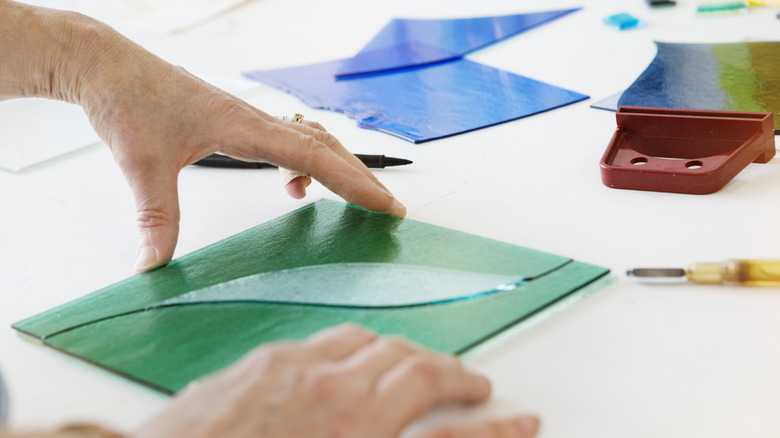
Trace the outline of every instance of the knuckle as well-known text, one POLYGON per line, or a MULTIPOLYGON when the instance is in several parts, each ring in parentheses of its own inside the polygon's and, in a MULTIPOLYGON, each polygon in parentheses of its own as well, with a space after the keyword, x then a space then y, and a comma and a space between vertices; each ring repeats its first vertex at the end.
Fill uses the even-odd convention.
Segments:
POLYGON ((317 167, 317 163, 321 160, 322 154, 327 153, 330 149, 326 144, 311 135, 298 132, 296 136, 295 146, 298 150, 297 156, 298 166, 295 166, 295 170, 300 170, 309 172, 317 167))
POLYGON ((306 144, 311 154, 311 158, 316 159, 318 154, 330 152, 330 148, 327 143, 323 141, 322 136, 315 133, 314 135, 301 134, 304 138, 301 142, 306 144))
POLYGON ((297 349, 296 345, 289 343, 278 343, 272 345, 260 348, 250 352, 247 356, 247 361, 255 367, 259 367, 265 369, 274 369, 283 368, 288 366, 295 361, 297 349))
POLYGON ((332 329, 334 333, 338 336, 342 336, 346 338, 368 338, 377 336, 373 332, 362 326, 352 323, 345 323, 337 326, 332 329))
POLYGON ((348 375, 346 373, 329 368, 322 367, 308 372, 306 376, 306 380, 307 394, 318 403, 337 402, 343 402, 352 398, 354 394, 349 383, 348 375))
POLYGON ((316 121, 306 121, 305 124, 310 127, 320 131, 326 131, 326 129, 323 125, 316 121))
POLYGON ((415 351, 416 349, 411 343, 400 337, 394 336, 390 336, 386 337, 382 337, 375 342, 379 343, 381 348, 401 351, 410 353, 415 351))
POLYGON ((419 385, 430 390, 436 390, 441 387, 442 379, 440 368, 435 364, 432 361, 421 358, 410 358, 404 372, 405 378, 409 379, 416 382, 419 385))
POLYGON ((155 227, 166 226, 178 223, 179 219, 177 215, 161 208, 151 207, 143 207, 138 210, 137 215, 137 222, 140 228, 144 229, 157 228, 155 227))
POLYGON ((306 132, 300 132, 300 136, 304 137, 301 141, 302 143, 306 143, 311 150, 318 152, 329 152, 340 145, 340 143, 335 136, 323 129, 311 129, 306 132))
POLYGON ((328 132, 323 130, 324 131, 317 131, 313 134, 317 140, 328 149, 331 150, 340 147, 341 143, 339 141, 335 136, 328 132))

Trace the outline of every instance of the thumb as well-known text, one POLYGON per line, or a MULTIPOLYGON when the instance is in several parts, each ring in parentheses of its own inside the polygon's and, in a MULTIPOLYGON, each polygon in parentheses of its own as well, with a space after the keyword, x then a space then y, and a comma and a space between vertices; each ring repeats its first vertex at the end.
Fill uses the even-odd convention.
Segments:
POLYGON ((171 260, 175 249, 178 237, 180 213, 178 200, 177 183, 178 172, 166 172, 157 170, 147 169, 128 179, 135 198, 138 225, 140 234, 140 244, 134 268, 137 272, 145 271, 171 260))

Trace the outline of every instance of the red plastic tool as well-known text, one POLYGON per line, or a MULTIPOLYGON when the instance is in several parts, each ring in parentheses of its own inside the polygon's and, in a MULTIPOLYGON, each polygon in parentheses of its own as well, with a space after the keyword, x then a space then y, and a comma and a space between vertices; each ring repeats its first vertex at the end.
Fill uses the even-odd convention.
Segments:
POLYGON ((602 180, 605 185, 614 188, 696 194, 706 194, 718 191, 751 162, 766 163, 775 155, 773 113, 717 111, 632 107, 622 106, 617 111, 617 128, 601 161, 602 180))

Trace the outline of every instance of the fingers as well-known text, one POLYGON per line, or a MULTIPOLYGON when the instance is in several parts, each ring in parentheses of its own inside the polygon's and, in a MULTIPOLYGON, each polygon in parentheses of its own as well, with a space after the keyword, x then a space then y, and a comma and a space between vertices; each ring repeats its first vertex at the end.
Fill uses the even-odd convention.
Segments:
MULTIPOLYGON (((381 429, 389 432, 387 436, 397 436, 409 423, 437 405, 451 402, 472 403, 484 401, 490 395, 490 384, 485 378, 466 370, 458 359, 452 356, 435 353, 405 340, 393 337, 379 337, 365 329, 349 324, 324 331, 308 339, 303 345, 310 350, 317 352, 317 357, 332 361, 325 376, 332 378, 350 376, 340 384, 348 386, 347 382, 358 383, 354 388, 364 388, 359 391, 372 399, 377 411, 383 414, 377 420, 381 429)), ((494 426, 499 428, 508 427, 501 423, 494 426)))
POLYGON ((377 387, 378 405, 395 409, 386 409, 385 425, 392 433, 399 434, 403 427, 434 407, 445 403, 475 403, 485 401, 490 393, 490 383, 486 378, 464 369, 460 361, 454 357, 429 353, 410 356, 383 376, 377 387))
POLYGON ((305 197, 306 193, 306 189, 311 183, 311 178, 307 175, 292 171, 284 168, 280 168, 280 172, 282 176, 284 188, 288 195, 295 199, 301 199, 305 197))
MULTIPOLYGON (((284 342, 256 349, 238 363, 190 390, 179 399, 207 399, 209 412, 213 412, 213 399, 235 400, 244 412, 253 412, 252 417, 262 421, 270 417, 261 413, 271 411, 277 433, 268 435, 291 436, 336 435, 397 437, 416 418, 436 405, 451 402, 475 402, 484 400, 491 390, 486 379, 465 370, 455 357, 435 353, 398 338, 380 337, 366 329, 352 325, 342 325, 318 333, 301 342, 284 342)), ((416 438, 532 438, 540 426, 536 417, 515 417, 472 426, 450 426, 427 432, 416 438)), ((226 424, 237 424, 231 412, 226 424)))
POLYGON ((254 373, 263 372, 266 368, 278 365, 289 368, 294 367, 301 367, 305 368, 340 361, 373 342, 377 339, 377 335, 366 329, 352 324, 345 324, 321 331, 302 342, 287 342, 271 344, 257 348, 246 355, 242 360, 242 365, 237 368, 254 373))
POLYGON ((415 438, 533 438, 538 432, 540 423, 538 418, 533 416, 520 416, 508 419, 499 420, 468 427, 451 427, 441 428, 418 436, 415 438))
POLYGON ((381 188, 389 193, 387 189, 371 171, 353 154, 344 147, 334 136, 329 133, 320 125, 316 124, 317 127, 312 133, 311 130, 305 132, 314 137, 318 141, 326 145, 335 154, 344 160, 381 188))
POLYGON ((359 159, 349 152, 329 134, 320 132, 319 139, 315 138, 316 143, 308 157, 297 157, 304 159, 304 165, 302 169, 320 182, 332 191, 340 195, 348 202, 373 211, 391 214, 401 217, 406 216, 406 209, 378 180, 359 159))
POLYGON ((363 172, 369 178, 386 191, 387 189, 371 171, 356 157, 350 152, 318 122, 309 120, 300 120, 296 122, 291 122, 283 118, 282 121, 289 124, 288 126, 294 129, 303 125, 318 131, 313 133, 309 130, 304 129, 302 132, 309 135, 313 135, 321 141, 331 147, 333 152, 343 159, 363 172))
POLYGON ((135 198, 140 239, 139 247, 134 268, 137 272, 145 271, 171 260, 176 246, 179 230, 179 219, 180 215, 177 188, 177 169, 168 171, 161 169, 155 170, 139 166, 126 171, 126 175, 135 198))
POLYGON ((462 402, 471 403, 483 401, 490 395, 490 385, 486 378, 466 370, 459 359, 453 356, 433 352, 401 338, 389 336, 381 337, 360 326, 346 324, 325 330, 312 336, 301 345, 307 349, 317 352, 316 356, 339 363, 350 375, 367 377, 372 383, 372 390, 380 406, 392 406, 407 405, 408 409, 389 409, 402 413, 397 417, 403 425, 436 405, 449 402, 462 402))
POLYGON ((332 361, 336 361, 344 359, 360 349, 374 342, 378 338, 376 334, 362 327, 351 324, 344 324, 324 330, 308 338, 303 344, 304 347, 311 350, 316 356, 332 361))
POLYGON ((344 366, 347 371, 356 374, 360 373, 364 377, 365 381, 369 388, 374 388, 383 375, 404 360, 415 354, 428 354, 421 348, 411 343, 395 337, 385 337, 379 338, 357 351, 344 361, 344 366))
POLYGON ((270 161, 279 166, 306 173, 319 181, 329 189, 343 197, 348 202, 374 211, 392 214, 402 217, 406 215, 406 209, 378 180, 359 159, 348 151, 331 135, 327 132, 303 123, 277 122, 265 126, 266 133, 263 137, 269 139, 261 151, 257 151, 258 156, 263 155, 270 161))
MULTIPOLYGON (((295 199, 300 199, 304 198, 306 193, 305 189, 311 184, 311 177, 307 174, 280 167, 279 170, 281 174, 283 182, 283 185, 288 195, 295 199)), ((302 123, 310 127, 322 131, 326 130, 323 126, 316 122, 303 120, 303 116, 298 114, 291 120, 295 123, 302 123)), ((286 118, 281 118, 281 120, 286 121, 286 118)))

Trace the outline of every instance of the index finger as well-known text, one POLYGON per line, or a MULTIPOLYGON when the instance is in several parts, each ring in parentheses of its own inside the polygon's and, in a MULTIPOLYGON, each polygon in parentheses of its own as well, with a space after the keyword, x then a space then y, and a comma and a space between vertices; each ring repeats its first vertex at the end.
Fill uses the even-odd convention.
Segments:
POLYGON ((273 124, 267 127, 269 140, 265 145, 264 152, 269 155, 268 160, 280 166, 304 172, 310 175, 335 193, 341 196, 348 202, 373 211, 392 214, 401 217, 405 216, 406 209, 378 180, 359 159, 349 152, 329 133, 301 124, 273 124))
MULTIPOLYGON (((386 190, 388 190, 371 171, 367 168, 363 162, 358 159, 355 155, 350 152, 331 134, 318 122, 309 120, 303 120, 298 122, 297 126, 304 125, 315 130, 314 134, 304 129, 303 133, 309 133, 314 136, 323 135, 324 139, 319 139, 330 147, 337 154, 351 164, 361 170, 365 174, 379 185, 386 190)), ((295 123, 291 127, 296 128, 295 123)))

